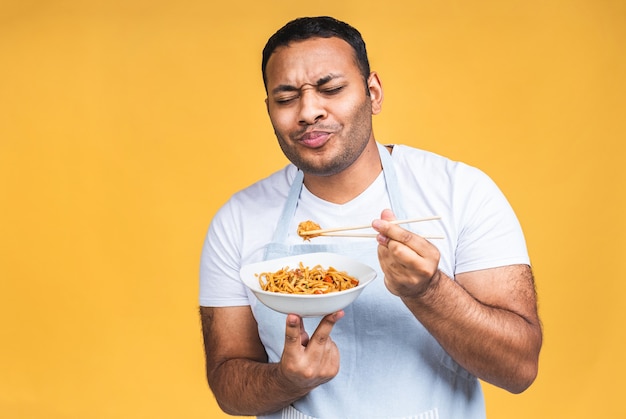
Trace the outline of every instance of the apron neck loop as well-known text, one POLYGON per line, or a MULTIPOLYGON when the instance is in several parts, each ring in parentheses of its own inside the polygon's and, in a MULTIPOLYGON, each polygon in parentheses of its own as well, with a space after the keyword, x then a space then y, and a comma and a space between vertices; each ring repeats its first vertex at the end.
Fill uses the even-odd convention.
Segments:
MULTIPOLYGON (((288 196, 272 239, 273 243, 284 243, 287 238, 292 219, 295 214, 303 183, 304 176, 302 170, 297 170, 296 174, 290 188, 288 196)), ((377 143, 387 190, 393 212, 398 219, 406 218, 402 203, 398 180, 390 153, 384 145, 377 143)))

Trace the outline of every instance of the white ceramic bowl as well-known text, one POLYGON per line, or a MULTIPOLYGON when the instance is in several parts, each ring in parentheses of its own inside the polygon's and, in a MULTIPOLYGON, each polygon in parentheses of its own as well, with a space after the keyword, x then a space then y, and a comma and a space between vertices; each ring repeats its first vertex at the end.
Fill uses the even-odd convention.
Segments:
POLYGON ((359 296, 365 287, 376 278, 376 271, 367 265, 343 255, 331 253, 320 252, 299 255, 264 261, 243 266, 240 271, 240 276, 245 285, 250 288, 257 298, 268 307, 278 312, 286 314, 292 313, 305 317, 312 317, 323 316, 345 308, 359 296), (359 285, 347 290, 325 294, 310 295, 288 294, 265 291, 261 290, 258 277, 254 275, 264 272, 275 272, 286 267, 293 269, 297 268, 300 262, 311 268, 318 264, 326 269, 331 266, 340 271, 344 271, 359 280, 359 285))

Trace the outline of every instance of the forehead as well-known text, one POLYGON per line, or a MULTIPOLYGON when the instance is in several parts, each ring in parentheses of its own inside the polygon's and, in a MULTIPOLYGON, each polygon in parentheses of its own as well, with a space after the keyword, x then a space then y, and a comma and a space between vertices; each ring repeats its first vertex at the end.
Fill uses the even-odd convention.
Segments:
POLYGON ((315 84, 320 79, 330 74, 340 74, 347 77, 360 75, 353 48, 345 41, 339 38, 333 37, 331 38, 313 38, 302 41, 292 42, 286 46, 278 47, 270 57, 267 64, 266 71, 268 90, 277 85, 285 85, 300 86, 304 84, 315 84))

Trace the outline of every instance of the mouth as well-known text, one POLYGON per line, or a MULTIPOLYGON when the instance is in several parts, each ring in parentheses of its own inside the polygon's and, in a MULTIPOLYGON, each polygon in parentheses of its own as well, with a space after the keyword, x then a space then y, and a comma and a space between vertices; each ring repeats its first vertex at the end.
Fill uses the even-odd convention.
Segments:
POLYGON ((328 142, 332 133, 325 131, 313 131, 304 133, 299 139, 299 142, 307 147, 312 148, 317 148, 321 147, 328 142))

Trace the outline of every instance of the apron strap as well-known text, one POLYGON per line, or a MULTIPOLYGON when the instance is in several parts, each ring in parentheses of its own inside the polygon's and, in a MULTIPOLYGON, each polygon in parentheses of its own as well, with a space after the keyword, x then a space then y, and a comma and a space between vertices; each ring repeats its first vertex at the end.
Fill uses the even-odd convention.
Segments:
POLYGON ((393 212, 397 219, 403 219, 407 218, 402 201, 402 196, 400 190, 400 183, 393 165, 392 157, 388 150, 384 145, 377 143, 381 160, 382 167, 389 198, 393 212))
POLYGON ((290 222, 296 211, 297 205, 302 187, 304 175, 302 171, 298 169, 293 181, 285 204, 272 239, 273 243, 285 242, 290 224, 290 222))

